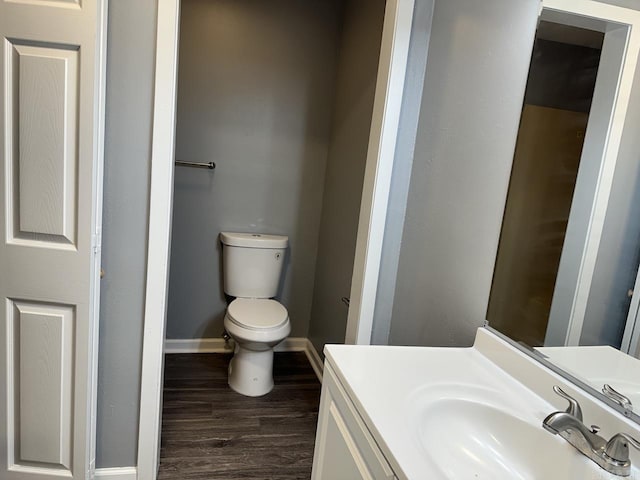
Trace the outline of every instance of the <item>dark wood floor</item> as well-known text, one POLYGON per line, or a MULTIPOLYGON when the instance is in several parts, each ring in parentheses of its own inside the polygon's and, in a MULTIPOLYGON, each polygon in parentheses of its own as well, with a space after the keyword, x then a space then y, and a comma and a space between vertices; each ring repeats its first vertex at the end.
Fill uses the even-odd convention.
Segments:
POLYGON ((286 480, 310 478, 320 392, 320 385, 304 353, 276 353, 274 361, 275 386, 272 392, 260 398, 245 397, 231 390, 227 384, 227 368, 231 355, 223 354, 171 354, 166 356, 160 469, 159 480, 261 479, 286 480))

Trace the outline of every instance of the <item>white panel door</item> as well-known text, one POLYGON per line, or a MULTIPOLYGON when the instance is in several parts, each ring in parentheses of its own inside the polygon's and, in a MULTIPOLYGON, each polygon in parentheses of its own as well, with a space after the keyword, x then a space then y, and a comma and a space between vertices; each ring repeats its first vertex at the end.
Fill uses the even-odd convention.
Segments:
POLYGON ((0 480, 86 479, 94 467, 95 445, 95 379, 100 246, 104 67, 106 0, 0 0, 0 337, 0 480))

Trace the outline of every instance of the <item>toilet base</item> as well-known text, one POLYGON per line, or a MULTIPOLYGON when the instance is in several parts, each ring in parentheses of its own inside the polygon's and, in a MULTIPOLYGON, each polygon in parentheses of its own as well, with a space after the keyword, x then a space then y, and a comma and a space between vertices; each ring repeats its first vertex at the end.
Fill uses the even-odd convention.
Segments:
POLYGON ((272 390, 274 385, 273 378, 273 348, 268 348, 261 351, 250 350, 245 348, 236 342, 236 347, 234 355, 229 365, 228 376, 228 384, 235 391, 243 395, 255 397, 264 395, 268 393, 272 390))

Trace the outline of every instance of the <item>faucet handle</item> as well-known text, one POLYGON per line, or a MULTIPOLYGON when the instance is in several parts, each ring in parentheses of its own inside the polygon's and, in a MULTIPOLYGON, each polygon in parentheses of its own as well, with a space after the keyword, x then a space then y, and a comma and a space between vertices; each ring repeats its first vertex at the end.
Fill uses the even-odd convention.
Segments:
POLYGON ((628 397, 622 394, 616 390, 608 384, 604 384, 602 389, 602 393, 619 405, 625 410, 630 412, 634 409, 632 403, 628 397))
POLYGON ((629 462, 629 444, 640 451, 640 442, 634 438, 624 433, 618 433, 611 438, 607 443, 605 449, 605 454, 609 457, 618 462, 629 462))
POLYGON ((576 417, 581 423, 583 420, 583 416, 581 408, 577 400, 576 400, 561 389, 559 386, 555 385, 553 389, 555 393, 569 402, 569 405, 565 412, 576 417))

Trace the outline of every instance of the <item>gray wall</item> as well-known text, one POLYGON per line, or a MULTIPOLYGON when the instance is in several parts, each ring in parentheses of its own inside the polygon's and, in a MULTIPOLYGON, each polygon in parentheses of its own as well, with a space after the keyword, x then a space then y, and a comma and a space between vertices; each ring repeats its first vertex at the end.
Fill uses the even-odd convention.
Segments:
POLYGON ((471 345, 477 327, 482 324, 485 317, 513 152, 538 13, 538 2, 534 0, 495 0, 484 2, 465 0, 436 0, 434 11, 416 146, 399 262, 396 289, 389 340, 394 344, 439 345, 471 345))
POLYGON ((103 239, 102 265, 106 274, 101 283, 100 329, 97 426, 97 467, 126 466, 136 465, 136 461, 145 277, 153 81, 155 48, 156 0, 138 0, 134 2, 113 1, 109 3, 107 69, 103 239))
POLYGON ((335 106, 325 180, 319 241, 309 336, 316 349, 321 352, 326 343, 344 343, 348 307, 342 303, 341 298, 349 296, 350 291, 362 190, 376 83, 385 6, 385 0, 347 0, 346 4, 338 64, 335 106))
POLYGON ((176 158, 195 161, 216 161, 217 169, 213 172, 183 168, 176 168, 167 338, 220 337, 226 303, 221 284, 219 231, 263 232, 290 235, 290 251, 280 298, 289 311, 292 324, 292 336, 306 336, 309 324, 325 170, 333 102, 341 8, 340 1, 254 0, 184 0, 182 4, 176 158))

